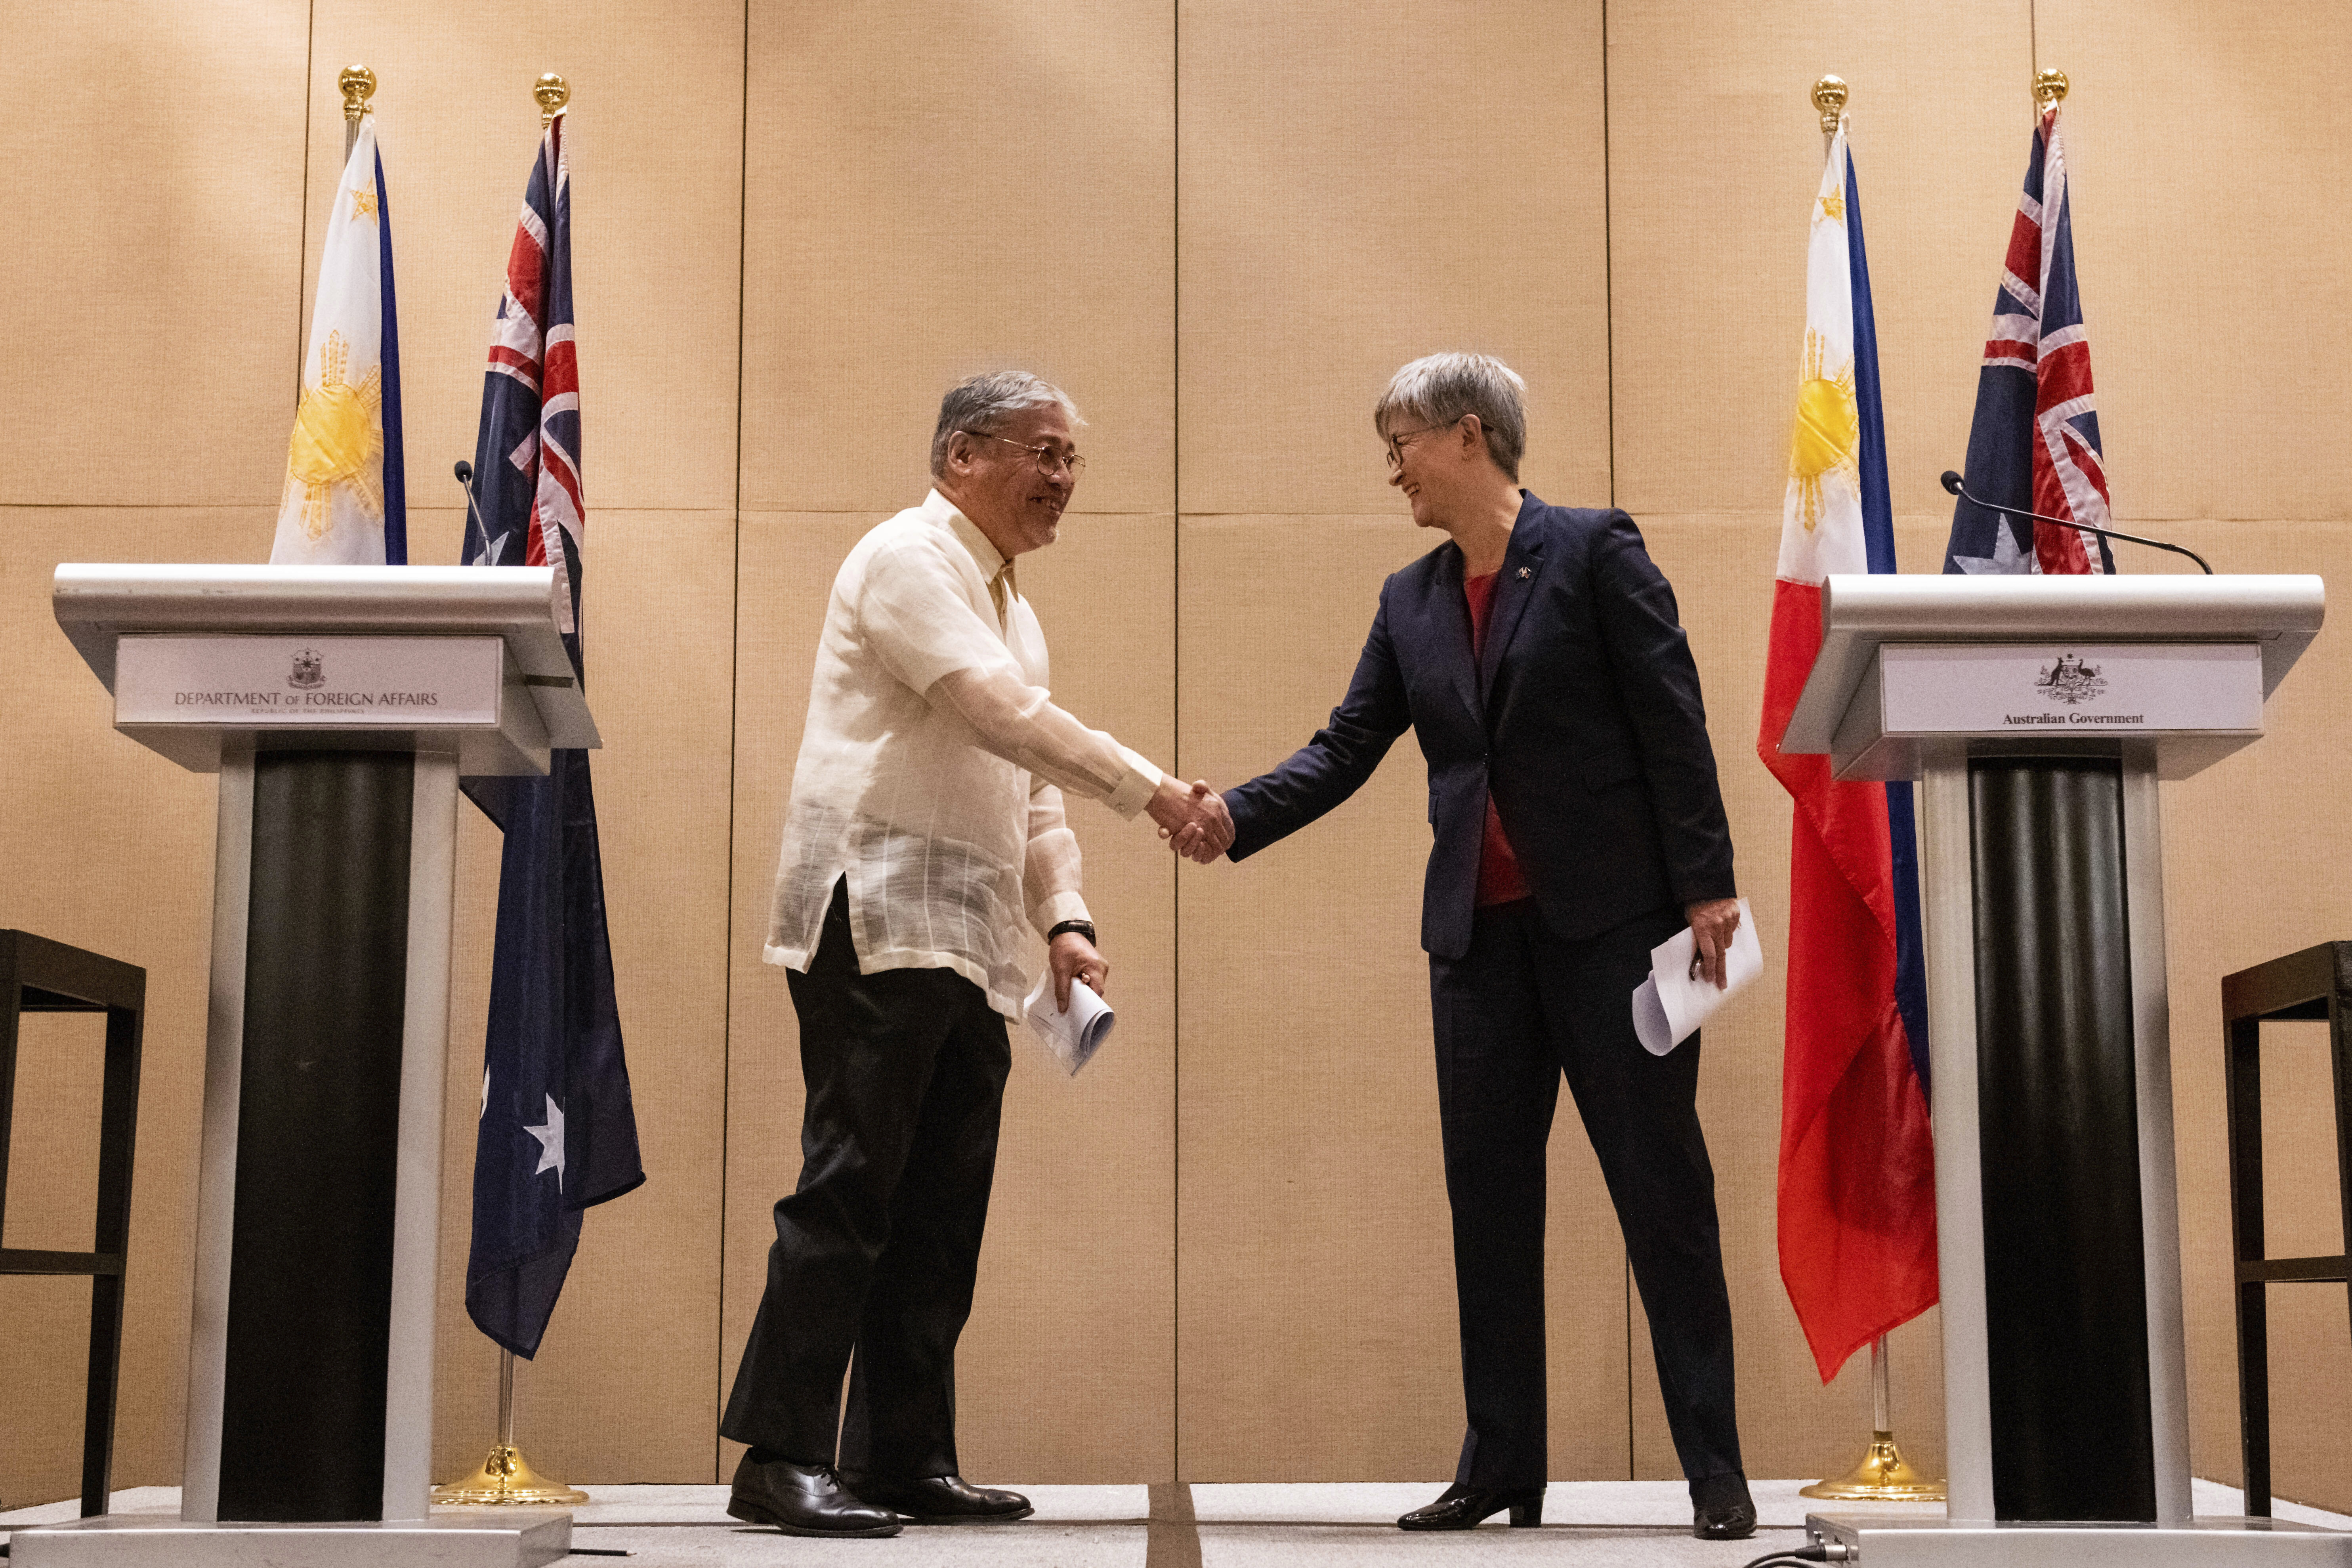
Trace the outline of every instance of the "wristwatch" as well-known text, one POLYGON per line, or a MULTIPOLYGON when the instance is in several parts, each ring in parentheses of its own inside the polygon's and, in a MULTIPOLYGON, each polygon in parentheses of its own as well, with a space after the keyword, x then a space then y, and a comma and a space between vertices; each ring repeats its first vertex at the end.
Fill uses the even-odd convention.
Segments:
POLYGON ((1076 932, 1084 936, 1090 945, 1097 942, 1096 928, 1090 920, 1068 920, 1057 923, 1047 932, 1046 939, 1049 943, 1056 937, 1066 932, 1076 932))

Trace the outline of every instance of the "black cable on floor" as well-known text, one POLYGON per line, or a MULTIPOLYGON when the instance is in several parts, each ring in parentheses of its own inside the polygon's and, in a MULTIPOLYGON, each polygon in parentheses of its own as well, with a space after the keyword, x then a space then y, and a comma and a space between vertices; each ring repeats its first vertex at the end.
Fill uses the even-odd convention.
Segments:
POLYGON ((1836 1547, 1836 1557, 1832 1557, 1832 1548, 1828 1543, 1817 1543, 1800 1548, 1778 1549, 1750 1561, 1744 1568, 1806 1568, 1810 1565, 1845 1559, 1846 1549, 1842 1546, 1836 1547))

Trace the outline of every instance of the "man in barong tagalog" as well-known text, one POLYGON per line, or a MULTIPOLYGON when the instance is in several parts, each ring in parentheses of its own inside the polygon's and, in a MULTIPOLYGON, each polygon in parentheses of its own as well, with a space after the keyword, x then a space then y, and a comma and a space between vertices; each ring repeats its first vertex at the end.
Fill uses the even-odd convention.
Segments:
POLYGON ((838 572, 825 616, 790 799, 765 958, 789 970, 806 1093, 797 1189, 777 1203, 768 1281, 719 1429, 747 1446, 727 1509, 733 1516, 809 1536, 889 1536, 909 1523, 1008 1521, 1032 1511, 1019 1493, 970 1486, 958 1474, 953 1354, 971 1302, 1010 1059, 1005 1022, 1023 1018, 1030 931, 1047 942, 1054 1005, 1066 1009, 1074 984, 1102 992, 1108 973, 1080 887, 1080 858, 1063 803, 1072 794, 1222 848, 1233 832, 1222 801, 1202 784, 1188 787, 1051 702, 1045 638, 1013 571, 1018 555, 1054 543, 1082 469, 1076 410, 1062 391, 1026 373, 1003 372, 961 382, 943 397, 931 449, 932 491, 858 542, 838 572))

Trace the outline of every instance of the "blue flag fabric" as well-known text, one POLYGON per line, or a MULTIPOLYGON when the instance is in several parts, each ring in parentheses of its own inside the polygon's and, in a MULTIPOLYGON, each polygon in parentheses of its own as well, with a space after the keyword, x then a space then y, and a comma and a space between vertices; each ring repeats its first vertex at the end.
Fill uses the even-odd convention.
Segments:
MULTIPOLYGON (((474 777, 464 790, 504 833, 466 1292, 468 1315, 486 1336, 524 1358, 535 1356, 579 1240, 583 1210, 626 1193, 644 1182, 616 1001, 588 752, 556 749, 547 777, 474 777)), ((559 116, 545 133, 528 190, 494 329, 474 469, 465 563, 492 567, 551 564, 558 570, 564 644, 584 690, 580 616, 584 510, 570 278, 568 182, 559 116)))
MULTIPOLYGON (((1886 470, 1880 376, 1858 181, 1850 152, 1845 163, 1845 215, 1851 238, 1849 259, 1857 405, 1861 415, 1858 475, 1868 570, 1875 575, 1898 572, 1886 470)), ((1885 783, 1889 830, 1891 886, 1896 932, 1895 1002, 1904 1024, 1913 1066, 1924 1095, 1932 1085, 1924 966, 1924 944, 1913 784, 1905 780, 1885 783)))

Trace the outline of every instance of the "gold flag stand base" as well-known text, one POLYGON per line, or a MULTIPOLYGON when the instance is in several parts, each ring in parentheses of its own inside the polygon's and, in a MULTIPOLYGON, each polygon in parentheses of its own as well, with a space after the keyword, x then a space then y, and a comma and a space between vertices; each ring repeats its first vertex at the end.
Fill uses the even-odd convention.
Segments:
POLYGON ((514 1444, 513 1352, 501 1350, 498 1438, 479 1469, 463 1479, 434 1489, 430 1500, 440 1505, 496 1505, 539 1506, 583 1504, 590 1500, 587 1493, 542 1477, 535 1472, 514 1444))
POLYGON ((504 1444, 494 1445, 480 1468, 467 1479, 434 1489, 431 1500, 436 1504, 492 1505, 571 1505, 587 1502, 589 1494, 539 1476, 518 1449, 504 1444))
POLYGON ((1918 1502, 1947 1500, 1946 1482, 1929 1479, 1912 1468, 1902 1457, 1892 1431, 1890 1376, 1886 1339, 1882 1333, 1873 1341, 1871 1364, 1874 1418, 1873 1436, 1861 1460, 1844 1476, 1801 1488, 1799 1496, 1810 1499, 1852 1501, 1918 1502))
POLYGON ((1876 1430, 1864 1457, 1854 1468, 1841 1479, 1824 1480, 1801 1489, 1799 1495, 1809 1499, 1878 1501, 1944 1501, 1947 1495, 1945 1482, 1923 1477, 1904 1460, 1892 1432, 1876 1430))

